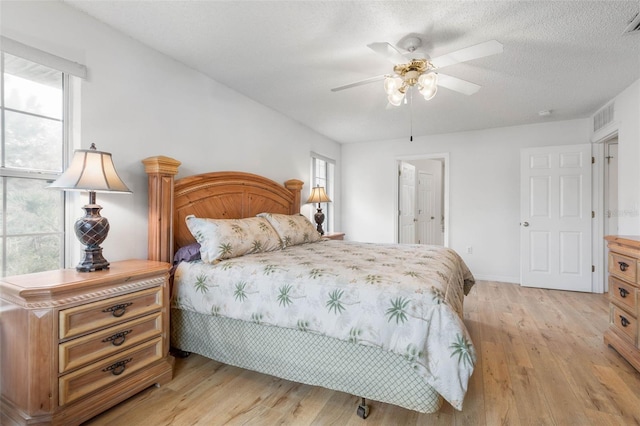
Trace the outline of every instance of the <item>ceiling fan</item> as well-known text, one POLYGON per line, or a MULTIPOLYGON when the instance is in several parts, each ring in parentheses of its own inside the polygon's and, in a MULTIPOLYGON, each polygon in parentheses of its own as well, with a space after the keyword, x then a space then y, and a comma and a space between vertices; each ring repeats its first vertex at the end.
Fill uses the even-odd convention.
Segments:
POLYGON ((388 96, 389 103, 395 106, 399 106, 410 88, 415 87, 426 100, 432 99, 435 95, 439 86, 468 95, 472 95, 480 89, 479 85, 448 75, 439 73, 439 69, 455 64, 503 52, 503 45, 496 40, 492 40, 465 48, 434 58, 419 50, 422 45, 422 38, 412 36, 405 39, 402 47, 397 47, 385 42, 378 42, 367 45, 373 51, 383 56, 394 64, 393 73, 373 77, 330 89, 334 92, 378 81, 384 80, 384 89, 388 96))

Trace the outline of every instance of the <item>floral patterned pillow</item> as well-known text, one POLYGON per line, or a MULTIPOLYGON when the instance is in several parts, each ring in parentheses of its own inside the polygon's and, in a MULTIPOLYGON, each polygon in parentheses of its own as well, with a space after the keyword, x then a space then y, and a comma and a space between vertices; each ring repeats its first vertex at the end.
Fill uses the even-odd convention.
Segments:
POLYGON ((289 215, 270 213, 260 213, 258 217, 266 218, 276 231, 282 241, 282 248, 295 245, 314 242, 321 241, 321 236, 317 231, 313 224, 304 216, 300 214, 289 215))
POLYGON ((198 218, 193 215, 189 215, 185 219, 188 229, 200 245, 201 260, 208 263, 215 263, 219 260, 242 256, 246 254, 272 251, 282 249, 281 241, 274 229, 266 219, 260 217, 240 219, 218 219, 198 218))

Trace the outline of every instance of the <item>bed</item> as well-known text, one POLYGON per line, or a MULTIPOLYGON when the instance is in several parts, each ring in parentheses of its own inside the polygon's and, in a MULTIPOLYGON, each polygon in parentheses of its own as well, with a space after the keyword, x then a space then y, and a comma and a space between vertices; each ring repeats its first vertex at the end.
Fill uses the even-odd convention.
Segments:
POLYGON ((462 320, 463 299, 474 283, 473 277, 460 257, 453 250, 433 246, 378 244, 328 240, 301 232, 309 221, 299 214, 303 182, 291 179, 282 185, 260 176, 239 172, 213 172, 174 180, 181 162, 167 157, 152 157, 143 161, 149 178, 149 259, 171 262, 176 252, 192 251, 197 236, 201 258, 177 266, 172 291, 171 320, 171 345, 182 351, 196 353, 221 362, 298 382, 345 392, 363 398, 358 414, 365 418, 368 410, 364 398, 389 403, 424 413, 438 412, 444 399, 460 411, 476 358, 475 350, 462 320), (250 227, 253 243, 246 251, 221 256, 217 239, 208 240, 211 229, 225 229, 232 222, 236 233, 241 225, 250 227), (253 235, 265 231, 258 244, 253 235), (276 239, 279 247, 269 246, 276 239))

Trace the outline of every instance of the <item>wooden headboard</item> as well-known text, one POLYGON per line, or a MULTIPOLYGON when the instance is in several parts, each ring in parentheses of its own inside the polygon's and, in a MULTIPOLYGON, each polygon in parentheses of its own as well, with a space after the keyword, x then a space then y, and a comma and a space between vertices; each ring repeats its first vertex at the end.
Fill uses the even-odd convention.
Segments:
POLYGON ((145 171, 148 175, 149 225, 148 258, 154 260, 172 263, 174 250, 195 241, 185 224, 185 217, 190 214, 200 217, 224 219, 233 219, 251 217, 263 212, 290 214, 299 213, 303 182, 296 179, 286 181, 284 186, 264 177, 249 173, 239 172, 213 172, 186 177, 174 181, 180 162, 169 157, 157 156, 144 159, 145 171))

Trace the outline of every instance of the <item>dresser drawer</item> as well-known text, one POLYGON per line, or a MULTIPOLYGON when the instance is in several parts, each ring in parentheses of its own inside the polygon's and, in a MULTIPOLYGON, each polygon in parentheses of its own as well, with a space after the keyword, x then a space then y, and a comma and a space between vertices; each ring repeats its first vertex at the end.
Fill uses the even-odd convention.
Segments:
POLYGON ((59 345, 59 372, 63 373, 90 363, 113 354, 127 349, 141 342, 160 335, 162 331, 162 315, 160 312, 129 321, 96 333, 91 334, 71 340, 59 345))
POLYGON ((610 252, 609 255, 608 267, 609 273, 629 282, 636 282, 636 276, 637 260, 614 252, 610 252))
POLYGON ((162 286, 140 291, 60 311, 59 316, 59 339, 64 339, 84 334, 127 321, 132 318, 160 310, 163 302, 162 293, 162 286))
POLYGON ((610 306, 610 321, 613 328, 635 345, 637 345, 637 319, 625 311, 612 304, 610 306))
POLYGON ((609 280, 609 299, 620 306, 625 306, 631 312, 638 313, 637 297, 638 289, 632 285, 610 275, 609 280))
POLYGON ((106 387, 123 378, 128 376, 163 357, 162 350, 162 338, 159 337, 150 341, 141 344, 94 364, 60 377, 59 382, 59 405, 65 405, 102 388, 106 387))

